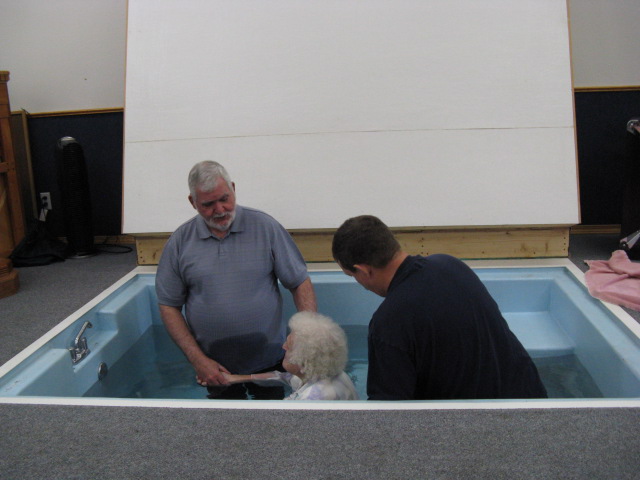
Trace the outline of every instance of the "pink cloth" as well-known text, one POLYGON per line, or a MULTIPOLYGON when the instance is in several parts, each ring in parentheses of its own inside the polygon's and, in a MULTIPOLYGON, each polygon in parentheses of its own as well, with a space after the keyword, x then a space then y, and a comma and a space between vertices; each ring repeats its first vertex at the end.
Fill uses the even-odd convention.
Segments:
POLYGON ((599 299, 635 310, 640 311, 640 263, 635 263, 629 260, 626 252, 622 250, 615 250, 609 261, 599 260, 588 260, 584 262, 591 268, 585 273, 585 278, 590 294, 599 299))

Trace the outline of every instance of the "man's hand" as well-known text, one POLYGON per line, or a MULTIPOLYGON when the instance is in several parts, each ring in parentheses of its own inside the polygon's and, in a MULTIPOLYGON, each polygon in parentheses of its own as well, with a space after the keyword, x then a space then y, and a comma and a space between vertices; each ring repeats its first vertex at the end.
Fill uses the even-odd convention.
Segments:
POLYGON ((193 366, 196 371, 196 381, 203 386, 214 386, 229 385, 229 382, 225 376, 225 375, 230 373, 226 368, 215 361, 207 357, 207 358, 201 360, 193 366))
POLYGON ((229 373, 227 369, 204 354, 197 343, 191 332, 188 328, 180 308, 163 305, 159 305, 162 320, 170 336, 183 352, 193 367, 196 372, 196 378, 199 383, 204 386, 212 386, 229 385, 222 373, 223 372, 229 373))

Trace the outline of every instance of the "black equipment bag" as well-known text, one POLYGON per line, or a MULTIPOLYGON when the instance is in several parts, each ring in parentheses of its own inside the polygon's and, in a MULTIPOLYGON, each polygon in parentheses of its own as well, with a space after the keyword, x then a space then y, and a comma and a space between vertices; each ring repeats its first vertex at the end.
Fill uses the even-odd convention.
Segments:
POLYGON ((28 231, 24 238, 14 249, 9 257, 12 262, 14 267, 22 267, 47 265, 59 261, 64 261, 69 255, 69 249, 68 245, 50 233, 45 222, 33 219, 29 222, 28 231))

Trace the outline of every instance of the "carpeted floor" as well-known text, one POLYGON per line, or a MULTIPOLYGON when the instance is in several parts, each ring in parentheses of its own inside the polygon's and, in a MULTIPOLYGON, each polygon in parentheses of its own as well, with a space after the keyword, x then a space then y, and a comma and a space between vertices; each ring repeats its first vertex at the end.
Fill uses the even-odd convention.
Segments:
MULTIPOLYGON (((98 407, 0 405, 0 478, 87 479, 131 479, 162 478, 198 479, 291 478, 330 479, 382 478, 595 479, 640 479, 640 409, 621 408, 528 410, 315 411, 225 410, 98 407)), ((5 362, 136 266, 135 252, 117 255, 108 254, 41 267, 19 269, 21 288, 17 295, 0 300, 0 364, 5 362)), ((583 259, 607 259, 617 246, 617 237, 609 235, 584 235, 571 237, 570 258, 584 271, 583 259)), ((638 312, 629 312, 639 321, 638 312)))

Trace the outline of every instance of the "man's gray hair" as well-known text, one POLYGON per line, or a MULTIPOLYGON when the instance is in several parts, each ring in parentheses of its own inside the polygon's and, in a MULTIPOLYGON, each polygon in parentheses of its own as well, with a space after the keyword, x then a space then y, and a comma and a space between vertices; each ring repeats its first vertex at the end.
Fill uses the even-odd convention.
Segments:
POLYGON ((188 183, 190 194, 195 201, 196 197, 196 188, 200 188, 204 192, 211 192, 216 186, 217 181, 221 178, 226 182, 230 189, 232 188, 232 182, 228 173, 224 167, 217 162, 209 160, 205 160, 194 165, 191 170, 188 177, 188 183))
POLYGON ((346 335, 340 326, 328 317, 315 312, 304 311, 293 315, 289 322, 289 327, 293 336, 293 346, 289 354, 289 361, 301 368, 306 380, 311 382, 335 377, 344 370, 347 360, 348 351, 346 335))

